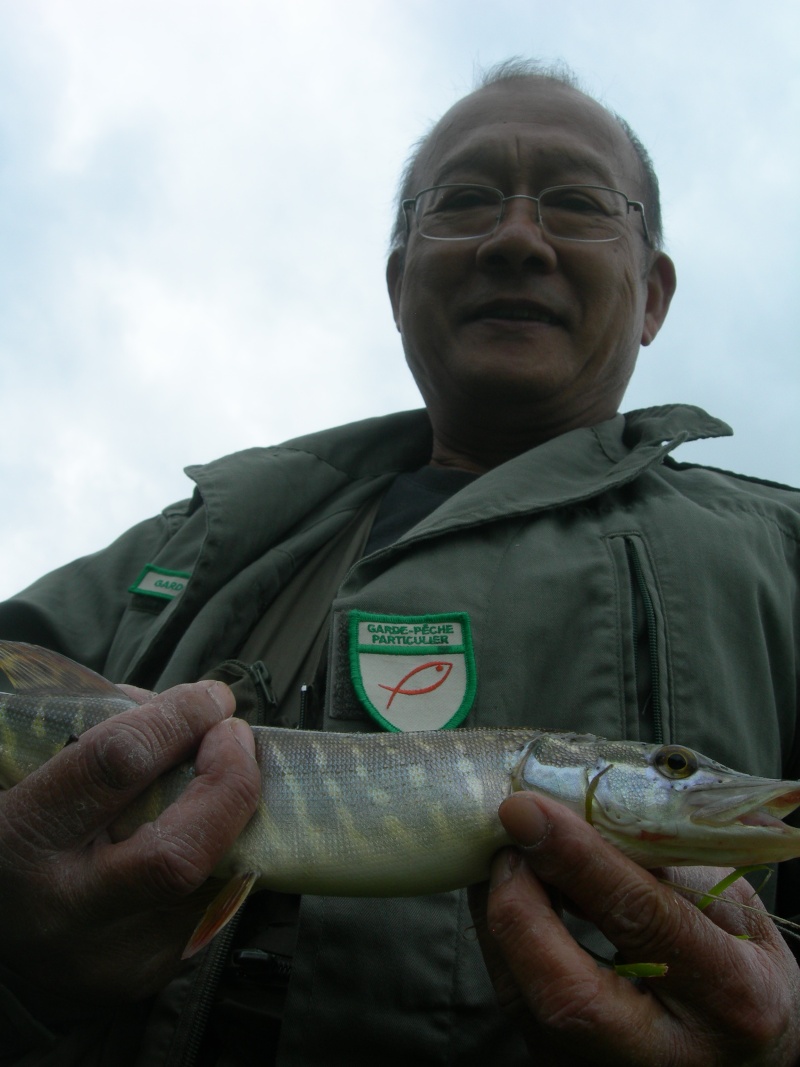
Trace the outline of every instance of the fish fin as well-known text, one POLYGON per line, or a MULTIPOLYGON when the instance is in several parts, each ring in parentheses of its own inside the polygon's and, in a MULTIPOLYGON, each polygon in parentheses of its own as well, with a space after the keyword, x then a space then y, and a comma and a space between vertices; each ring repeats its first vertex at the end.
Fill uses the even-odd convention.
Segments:
POLYGON ((245 901, 258 877, 257 872, 248 872, 232 877, 210 903, 188 942, 182 954, 182 959, 187 959, 208 944, 234 916, 245 901))
POLYGON ((37 693, 48 692, 64 692, 73 695, 88 694, 121 697, 127 696, 115 685, 92 670, 50 650, 34 645, 0 640, 0 666, 17 692, 37 693))

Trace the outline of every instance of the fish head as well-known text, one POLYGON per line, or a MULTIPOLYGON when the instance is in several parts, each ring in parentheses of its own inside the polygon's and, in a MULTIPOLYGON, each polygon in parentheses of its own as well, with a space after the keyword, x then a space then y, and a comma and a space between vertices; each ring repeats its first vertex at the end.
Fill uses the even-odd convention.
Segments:
POLYGON ((646 746, 645 765, 618 767, 612 764, 597 783, 591 808, 592 820, 601 832, 644 866, 704 864, 726 866, 779 861, 800 856, 800 830, 781 821, 800 805, 800 782, 762 778, 736 771, 681 745, 646 746))
POLYGON ((678 745, 653 745, 627 741, 613 742, 583 734, 559 739, 558 749, 540 745, 527 755, 519 787, 546 792, 585 816, 607 839, 646 868, 667 865, 706 865, 733 866, 780 861, 800 856, 800 830, 781 821, 800 805, 800 781, 760 778, 731 769, 687 747, 678 745), (538 788, 537 777, 547 788, 538 788))

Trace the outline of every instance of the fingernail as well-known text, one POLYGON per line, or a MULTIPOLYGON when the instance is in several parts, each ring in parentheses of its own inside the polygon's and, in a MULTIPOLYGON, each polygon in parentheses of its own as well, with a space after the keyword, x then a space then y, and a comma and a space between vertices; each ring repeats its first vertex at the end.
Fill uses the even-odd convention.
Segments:
POLYGON ((520 864, 520 854, 515 848, 505 848, 496 855, 491 865, 489 887, 491 891, 508 882, 514 875, 520 864))
POLYGON ((227 721, 227 726, 231 731, 237 743, 254 759, 256 755, 255 742, 252 730, 248 723, 241 719, 232 718, 227 721))
POLYGON ((213 680, 206 683, 206 691, 222 714, 226 716, 230 715, 235 707, 235 699, 229 687, 220 681, 213 680))
POLYGON ((548 816, 540 807, 535 796, 529 793, 518 793, 504 801, 502 819, 507 830, 516 842, 526 847, 538 845, 549 833, 551 826, 548 816))

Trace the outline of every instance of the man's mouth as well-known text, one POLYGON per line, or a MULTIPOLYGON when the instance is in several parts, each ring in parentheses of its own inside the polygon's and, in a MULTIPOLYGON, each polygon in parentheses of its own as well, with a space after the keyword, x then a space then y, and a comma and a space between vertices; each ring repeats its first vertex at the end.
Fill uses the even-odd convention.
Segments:
POLYGON ((549 309, 533 302, 500 300, 481 305, 468 317, 473 321, 491 320, 495 321, 500 320, 512 322, 539 322, 547 325, 562 326, 564 322, 559 316, 549 309))

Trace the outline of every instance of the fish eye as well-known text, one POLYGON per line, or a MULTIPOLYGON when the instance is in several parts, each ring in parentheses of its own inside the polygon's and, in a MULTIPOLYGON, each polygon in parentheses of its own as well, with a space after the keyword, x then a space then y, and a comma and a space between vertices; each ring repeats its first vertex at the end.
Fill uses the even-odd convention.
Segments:
POLYGON ((698 764, 697 757, 692 750, 679 746, 664 746, 655 753, 654 764, 657 770, 667 778, 676 779, 681 779, 689 777, 697 770, 698 764))

